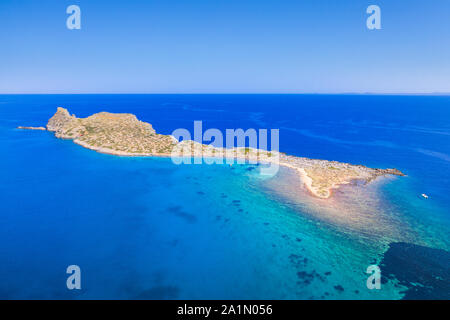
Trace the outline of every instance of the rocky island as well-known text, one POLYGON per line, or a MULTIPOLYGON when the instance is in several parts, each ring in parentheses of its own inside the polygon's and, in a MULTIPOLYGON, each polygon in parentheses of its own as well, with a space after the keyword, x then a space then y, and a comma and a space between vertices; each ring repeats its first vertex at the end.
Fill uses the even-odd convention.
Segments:
MULTIPOLYGON (((268 163, 274 163, 296 170, 309 191, 315 196, 321 198, 329 198, 332 193, 332 189, 355 180, 361 180, 368 182, 379 176, 388 175, 396 175, 403 176, 404 174, 396 169, 375 169, 360 165, 355 165, 333 161, 321 160, 292 156, 277 152, 248 148, 236 148, 230 149, 213 147, 195 142, 190 140, 179 142, 172 135, 164 135, 156 133, 151 124, 138 120, 134 114, 119 114, 104 112, 97 113, 86 118, 79 118, 69 113, 65 108, 58 107, 57 111, 48 121, 46 129, 54 133, 57 138, 70 139, 83 147, 103 153, 125 156, 186 156, 186 147, 189 155, 193 157, 230 157, 268 163)), ((46 130, 43 127, 18 127, 24 129, 31 129, 46 130)))

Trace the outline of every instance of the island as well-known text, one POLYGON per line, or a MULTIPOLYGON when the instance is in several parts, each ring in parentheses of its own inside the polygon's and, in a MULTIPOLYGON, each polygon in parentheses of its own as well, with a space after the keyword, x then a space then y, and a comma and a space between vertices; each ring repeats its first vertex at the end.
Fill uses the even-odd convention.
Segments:
POLYGON ((124 156, 157 156, 168 157, 189 155, 193 157, 232 157, 238 159, 252 160, 261 163, 275 163, 296 170, 300 178, 312 195, 316 197, 325 199, 331 197, 333 189, 356 180, 369 182, 380 176, 389 175, 405 176, 402 172, 396 169, 379 169, 333 161, 304 158, 290 155, 280 152, 249 148, 218 148, 189 140, 179 141, 172 136, 156 133, 151 124, 138 120, 136 116, 132 114, 101 112, 85 118, 79 118, 69 113, 67 109, 58 107, 56 112, 49 120, 46 127, 18 127, 22 129, 30 129, 47 130, 53 132, 57 138, 70 139, 83 147, 103 153, 124 156))

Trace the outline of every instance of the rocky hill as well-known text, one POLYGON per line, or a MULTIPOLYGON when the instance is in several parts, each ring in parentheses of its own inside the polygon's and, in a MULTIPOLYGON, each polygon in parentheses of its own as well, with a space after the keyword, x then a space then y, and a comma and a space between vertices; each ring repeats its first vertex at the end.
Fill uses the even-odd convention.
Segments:
POLYGON ((48 122, 47 126, 47 130, 55 132, 55 137, 66 139, 72 139, 77 143, 91 149, 117 154, 129 154, 133 155, 146 154, 165 154, 170 153, 175 142, 172 136, 157 134, 150 124, 138 120, 135 115, 129 114, 117 114, 105 112, 101 112, 85 118, 78 118, 74 115, 70 115, 66 109, 58 107, 57 111, 48 122))

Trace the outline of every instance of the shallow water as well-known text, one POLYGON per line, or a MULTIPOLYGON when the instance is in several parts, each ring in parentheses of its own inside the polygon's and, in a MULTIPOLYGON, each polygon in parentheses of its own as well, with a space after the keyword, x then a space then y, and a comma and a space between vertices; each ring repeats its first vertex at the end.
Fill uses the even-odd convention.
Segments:
POLYGON ((89 95, 71 96, 38 96, 0 96, 0 140, 2 144, 0 187, 1 214, 0 219, 0 297, 5 299, 149 298, 272 299, 398 299, 404 296, 405 286, 397 284, 395 277, 384 282, 381 290, 367 290, 367 265, 380 263, 391 242, 406 242, 449 251, 449 163, 446 157, 450 152, 448 118, 449 97, 305 96, 183 95, 128 96, 89 95), (332 199, 322 200, 309 197, 295 174, 282 167, 275 179, 260 175, 258 165, 174 165, 170 159, 119 157, 101 154, 83 148, 69 141, 56 139, 50 132, 16 130, 17 125, 42 125, 56 111, 56 106, 64 106, 79 117, 100 111, 136 113, 139 119, 152 123, 157 131, 167 134, 179 127, 192 128, 192 120, 204 120, 204 127, 229 128, 280 128, 280 150, 292 154, 385 167, 395 167, 407 173, 407 177, 381 178, 370 184, 343 186, 336 190, 332 199), (82 271, 82 291, 66 290, 66 266, 78 264, 82 271), (423 191, 431 196, 428 201, 417 196, 423 191), (425 113, 423 105, 434 107, 425 113), (362 111, 360 105, 371 106, 362 111))

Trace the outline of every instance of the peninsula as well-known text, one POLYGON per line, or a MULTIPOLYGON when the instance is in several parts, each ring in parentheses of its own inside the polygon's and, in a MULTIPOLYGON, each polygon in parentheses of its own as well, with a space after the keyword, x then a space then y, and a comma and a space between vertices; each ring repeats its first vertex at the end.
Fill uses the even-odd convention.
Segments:
MULTIPOLYGON (((375 169, 360 165, 354 165, 335 161, 319 160, 287 155, 283 153, 249 148, 236 148, 230 149, 213 147, 195 142, 190 140, 179 142, 172 136, 159 134, 154 130, 151 124, 138 120, 134 114, 119 114, 104 112, 97 113, 86 118, 79 118, 69 113, 65 108, 58 107, 56 112, 48 121, 46 129, 54 133, 57 138, 70 139, 83 147, 103 153, 124 156, 161 156, 165 157, 178 156, 186 156, 186 148, 188 148, 188 155, 195 157, 231 157, 268 163, 275 163, 296 170, 309 191, 315 196, 321 198, 330 198, 333 189, 343 184, 347 184, 354 180, 361 180, 368 182, 379 176, 388 175, 396 175, 403 176, 404 174, 396 169, 375 169)), ((43 127, 19 127, 23 129, 31 129, 46 130, 43 127)))

